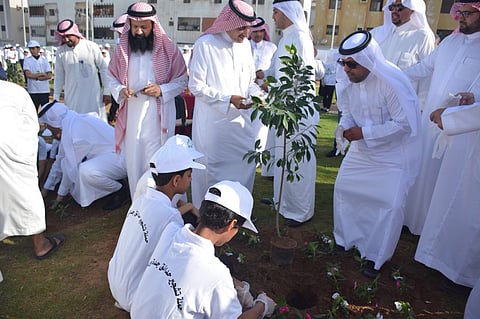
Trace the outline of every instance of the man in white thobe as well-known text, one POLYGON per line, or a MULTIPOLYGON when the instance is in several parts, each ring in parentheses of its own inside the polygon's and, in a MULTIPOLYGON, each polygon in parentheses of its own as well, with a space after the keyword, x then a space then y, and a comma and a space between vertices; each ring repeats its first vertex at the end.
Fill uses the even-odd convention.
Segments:
POLYGON ((256 20, 255 14, 252 7, 244 1, 232 0, 231 5, 227 4, 209 29, 196 41, 189 66, 190 70, 189 87, 195 98, 195 108, 192 131, 192 138, 195 149, 205 155, 199 161, 206 166, 206 170, 192 172, 192 202, 198 208, 209 186, 221 180, 229 180, 238 181, 252 192, 255 173, 255 163, 248 163, 243 157, 248 151, 254 149, 258 126, 250 120, 251 112, 250 108, 251 104, 245 101, 252 95, 260 95, 261 89, 254 83, 255 77, 255 69, 249 41, 247 39, 249 28, 256 20))
POLYGON ((459 20, 459 32, 456 32, 445 38, 435 50, 418 64, 403 70, 410 78, 416 80, 431 76, 431 83, 422 117, 422 125, 421 144, 417 151, 421 154, 420 164, 421 162, 420 172, 410 193, 407 202, 405 224, 413 234, 420 235, 422 231, 441 163, 441 158, 432 158, 434 147, 441 131, 429 119, 430 113, 436 109, 459 104, 459 99, 464 99, 461 92, 474 92, 478 98, 480 91, 479 81, 480 67, 480 15, 478 11, 478 1, 468 5, 466 1, 456 3, 452 7, 450 13, 454 18, 459 20), (458 93, 458 97, 451 97, 458 93), (475 12, 473 13, 461 13, 463 12, 475 12))
MULTIPOLYGON (((252 26, 250 30, 250 42, 256 71, 260 72, 269 69, 274 55, 278 47, 274 43, 270 41, 270 34, 269 27, 263 18, 258 17, 255 25, 252 26)), ((255 121, 259 127, 257 139, 261 140, 260 151, 264 150, 266 146, 269 148, 273 145, 266 145, 268 140, 269 141, 274 144, 274 132, 269 130, 266 126, 262 124, 258 117, 255 121), (268 135, 272 136, 268 139, 268 135)), ((261 172, 261 176, 273 176, 273 166, 266 165, 262 165, 261 172)), ((260 86, 264 85, 264 80, 257 77, 256 82, 260 86)))
POLYGON ((102 56, 98 45, 91 41, 86 40, 79 31, 77 26, 71 19, 65 19, 59 23, 55 32, 55 38, 58 42, 59 46, 56 52, 56 62, 54 68, 54 99, 59 102, 63 87, 64 99, 64 103, 78 113, 86 113, 95 112, 102 118, 106 120, 106 116, 104 103, 107 104, 110 102, 110 94, 108 91, 107 68, 108 66, 102 56))
POLYGON ((415 255, 416 260, 440 272, 456 284, 473 287, 480 277, 480 213, 480 198, 478 194, 480 187, 480 103, 458 106, 435 110, 430 116, 431 120, 439 126, 446 139, 445 148, 438 151, 444 153, 434 188, 431 201, 415 255))
MULTIPOLYGON (((273 1, 273 17, 276 27, 282 30, 283 35, 279 42, 277 50, 272 60, 272 64, 270 69, 264 72, 266 76, 271 75, 278 79, 284 75, 280 69, 285 66, 281 64, 280 57, 291 55, 285 48, 286 44, 290 46, 293 44, 296 47, 298 56, 302 58, 304 64, 315 68, 315 54, 307 23, 305 19, 302 6, 299 1, 286 1, 280 2, 273 1)), ((315 155, 308 161, 305 160, 300 163, 297 173, 302 176, 301 180, 290 182, 284 177, 283 190, 279 211, 282 216, 286 219, 285 224, 290 227, 298 227, 311 219, 314 215, 315 201, 316 161, 315 155)), ((274 166, 274 201, 278 202, 280 189, 281 175, 281 168, 274 166)), ((304 120, 303 124, 313 132, 319 120, 319 114, 317 112, 304 120)), ((275 148, 274 155, 276 159, 282 158, 283 137, 276 137, 274 142, 275 148)), ((315 81, 315 76, 313 73, 310 80, 315 81)), ((290 146, 287 146, 288 153, 290 146)), ((288 140, 287 144, 291 145, 288 140)))
POLYGON ((337 244, 348 250, 355 246, 366 261, 363 270, 364 275, 374 278, 378 275, 383 264, 392 257, 399 239, 403 222, 406 196, 418 172, 418 159, 415 150, 419 141, 420 115, 417 98, 410 81, 397 67, 385 60, 378 45, 368 31, 356 31, 343 40, 339 50, 341 57, 338 62, 344 67, 337 70, 337 90, 338 104, 342 110, 342 117, 336 130, 337 148, 343 152, 348 140, 352 143, 339 169, 334 188, 334 235, 337 244))
POLYGON ((0 80, 0 111, 2 115, 0 121, 0 241, 9 236, 32 236, 34 254, 37 259, 44 259, 50 256, 64 243, 65 237, 59 234, 48 237, 43 236, 46 226, 44 204, 38 186, 38 174, 36 165, 37 159, 38 139, 37 135, 39 128, 36 110, 28 93, 21 87, 15 84, 0 80))
MULTIPOLYGON (((435 47, 435 37, 428 23, 425 12, 426 8, 424 0, 388 0, 383 8, 384 14, 384 25, 374 28, 371 32, 373 37, 379 45, 386 60, 390 61, 401 69, 408 67, 417 63, 433 51, 435 47)), ((418 81, 413 81, 412 84, 417 93, 420 107, 422 108, 428 91, 429 83, 429 78, 418 81)))
POLYGON ((57 193, 57 202, 62 201, 64 197, 70 193, 77 203, 83 207, 88 207, 93 201, 118 191, 122 193, 123 202, 119 201, 118 206, 109 209, 115 209, 127 203, 129 199, 127 188, 120 181, 126 177, 126 172, 123 155, 116 155, 114 147, 114 132, 111 126, 94 115, 88 114, 80 114, 70 110, 62 103, 54 101, 43 106, 39 114, 39 121, 45 123, 49 129, 60 141, 59 152, 44 186, 43 195, 47 194, 47 190, 53 190, 60 176, 61 180, 57 193), (60 169, 61 175, 55 174, 60 169))
POLYGON ((187 79, 186 66, 180 51, 177 46, 167 35, 161 26, 153 6, 143 2, 138 2, 129 6, 127 13, 127 18, 118 44, 113 54, 109 67, 111 77, 110 86, 113 97, 120 105, 115 126, 115 140, 117 153, 122 148, 125 154, 129 185, 132 198, 138 181, 144 173, 149 171, 148 164, 153 155, 165 142, 168 138, 174 135, 176 112, 174 97, 186 89, 187 79))

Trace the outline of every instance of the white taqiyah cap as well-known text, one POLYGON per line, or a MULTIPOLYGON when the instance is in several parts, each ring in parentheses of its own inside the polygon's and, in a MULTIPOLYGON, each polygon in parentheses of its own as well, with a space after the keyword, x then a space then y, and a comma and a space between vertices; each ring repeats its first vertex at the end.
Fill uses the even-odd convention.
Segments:
POLYGON ((179 145, 184 147, 189 151, 191 156, 193 159, 197 159, 203 157, 204 155, 203 153, 199 152, 194 148, 192 140, 187 136, 178 134, 177 135, 171 136, 165 143, 165 145, 179 145))
POLYGON ((224 180, 211 186, 207 192, 204 199, 210 201, 214 202, 230 210, 246 219, 242 227, 249 229, 258 234, 258 232, 251 219, 253 204, 253 197, 247 188, 238 182, 224 180), (209 190, 213 188, 220 190, 220 195, 215 194, 209 190))
POLYGON ((194 160, 187 149, 185 147, 178 145, 174 144, 172 145, 165 145, 155 152, 150 161, 150 168, 151 172, 156 174, 161 173, 171 173, 180 171, 185 170, 190 168, 194 169, 205 169, 205 166, 199 163, 194 162, 194 160))

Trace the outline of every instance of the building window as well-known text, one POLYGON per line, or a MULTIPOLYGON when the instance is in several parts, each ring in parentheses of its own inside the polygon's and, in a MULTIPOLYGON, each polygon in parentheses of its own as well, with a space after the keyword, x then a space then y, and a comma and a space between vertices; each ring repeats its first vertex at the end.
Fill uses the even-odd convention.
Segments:
MULTIPOLYGON (((327 25, 326 34, 328 35, 332 35, 333 27, 333 25, 327 25)), ((339 27, 337 24, 335 27, 335 35, 338 35, 339 27)))
POLYGON ((55 16, 55 9, 49 9, 49 16, 55 16))
POLYGON ((183 3, 190 3, 192 1, 188 0, 183 0, 183 3))
POLYGON ((449 13, 452 6, 454 2, 454 0, 443 0, 442 2, 441 9, 440 13, 449 13))
POLYGON ((45 27, 43 26, 30 26, 31 30, 31 35, 37 37, 45 37, 46 33, 45 27))
POLYGON ((109 5, 94 5, 93 9, 94 13, 93 17, 114 17, 114 11, 113 4, 109 5))
POLYGON ((157 2, 157 0, 149 0, 146 2, 151 4, 152 3, 156 4, 157 2))
POLYGON ((370 11, 382 11, 383 4, 383 0, 371 0, 370 5, 370 11))
POLYGON ((50 36, 53 37, 54 37, 55 33, 55 29, 50 29, 50 36))
POLYGON ((191 17, 187 17, 183 18, 179 17, 178 19, 177 30, 182 31, 200 31, 200 18, 191 17))
POLYGON ((263 5, 265 4, 265 0, 253 0, 252 3, 252 5, 257 5, 255 4, 263 5))
POLYGON ((331 0, 329 2, 329 9, 335 9, 335 7, 336 1, 338 1, 337 8, 337 9, 341 9, 342 0, 331 0))
POLYGON ((221 4, 222 2, 222 0, 214 0, 214 4, 221 4))
POLYGON ((6 29, 5 25, 2 25, 1 27, 1 31, 6 31, 6 29))
POLYGON ((31 6, 29 7, 30 11, 30 16, 33 17, 44 17, 45 13, 45 11, 44 6, 31 6))
POLYGON ((0 5, 0 12, 3 12, 4 10, 4 9, 3 5, 0 5))
POLYGON ((110 30, 110 27, 95 27, 94 30, 94 38, 97 39, 114 39, 114 34, 112 30, 110 30))

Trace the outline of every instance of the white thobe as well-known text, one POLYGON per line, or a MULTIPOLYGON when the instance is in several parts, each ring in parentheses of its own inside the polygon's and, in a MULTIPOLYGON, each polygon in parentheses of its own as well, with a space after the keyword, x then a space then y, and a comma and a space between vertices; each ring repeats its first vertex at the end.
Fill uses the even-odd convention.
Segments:
POLYGON ((175 223, 179 228, 183 226, 183 220, 179 211, 172 207, 170 199, 163 193, 153 188, 147 188, 145 192, 134 201, 128 211, 113 255, 109 263, 108 272, 108 279, 111 291, 114 298, 124 310, 129 311, 131 307, 134 296, 141 278, 149 260, 164 230, 169 223, 175 223))
POLYGON ((471 291, 466 305, 464 315, 464 319, 476 319, 480 318, 480 277, 471 291))
MULTIPOLYGON (((280 214, 286 218, 302 222, 309 220, 314 215, 315 201, 316 158, 313 153, 309 162, 305 158, 299 165, 299 170, 296 172, 302 176, 300 181, 288 182, 285 175, 283 183, 283 189, 280 208, 280 214)), ((281 56, 291 55, 286 51, 285 46, 294 44, 297 50, 297 55, 302 58, 305 64, 314 68, 315 64, 314 49, 309 34, 300 31, 295 25, 291 26, 283 30, 283 36, 278 44, 278 48, 272 61, 272 66, 266 73, 267 75, 272 72, 277 79, 285 75, 279 69, 285 66, 279 61, 281 56)), ((281 168, 274 166, 274 200, 278 203, 279 197, 281 174, 281 168)), ((310 116, 302 122, 310 131, 314 132, 319 120, 319 115, 316 111, 313 116, 310 116)), ((283 137, 275 138, 275 161, 282 157, 283 137)), ((287 153, 290 149, 291 143, 287 140, 287 153)), ((315 82, 315 77, 313 74, 310 79, 315 82)), ((300 125, 300 129, 305 128, 300 125)))
MULTIPOLYGON (((263 40, 257 43, 252 40, 250 40, 255 67, 255 71, 262 70, 266 70, 270 67, 272 60, 277 48, 275 44, 269 41, 263 40)), ((258 134, 256 138, 261 141, 260 150, 263 151, 267 145, 267 140, 269 133, 269 129, 257 118, 255 121, 258 126, 258 134)), ((268 165, 262 165, 262 176, 273 176, 273 170, 271 166, 269 170, 268 165)))
POLYGON ((401 106, 397 96, 388 84, 378 80, 371 72, 366 79, 358 83, 352 83, 344 92, 340 125, 347 129, 354 127, 362 127, 363 139, 352 142, 339 170, 334 187, 334 234, 336 242, 347 250, 356 245, 362 256, 375 263, 375 269, 379 269, 393 254, 400 236, 404 215, 404 205, 409 186, 413 183, 413 169, 410 165, 413 156, 411 143, 414 138, 410 136, 411 130, 405 112, 401 106))
POLYGON ((178 225, 170 223, 165 229, 148 263, 139 285, 132 305, 131 314, 132 319, 152 318, 187 319, 206 318, 237 319, 242 313, 242 307, 237 296, 230 271, 215 255, 215 250, 212 241, 196 234, 193 230, 192 225, 188 224, 179 229, 178 225))
POLYGON ((231 95, 239 95, 245 97, 259 94, 261 90, 254 82, 255 76, 255 70, 249 42, 234 43, 226 33, 204 35, 197 40, 190 64, 190 72, 189 87, 195 98, 195 110, 193 119, 192 138, 195 149, 206 156, 196 160, 206 166, 206 170, 192 170, 192 203, 199 208, 208 187, 222 180, 238 181, 252 192, 255 173, 255 163, 248 163, 243 157, 249 150, 253 151, 258 127, 250 120, 251 109, 237 109, 230 101, 231 95))
POLYGON ((250 40, 253 58, 254 58, 255 70, 266 70, 271 66, 272 58, 277 48, 277 46, 272 42, 263 40, 257 43, 252 40, 250 40))
MULTIPOLYGON (((89 206, 95 200, 119 190, 123 185, 118 181, 126 177, 126 171, 123 156, 115 154, 113 127, 98 118, 88 114, 77 114, 70 111, 62 121, 62 135, 58 153, 54 166, 58 164, 61 170, 61 179, 58 194, 65 197, 69 192, 78 204, 83 207, 89 206)), ((51 177, 49 173, 46 184, 50 184, 51 177)), ((52 170, 56 176, 57 169, 52 170)))
MULTIPOLYGON (((431 33, 424 29, 420 29, 414 25, 410 20, 398 27, 393 26, 391 34, 382 42, 379 45, 386 60, 387 60, 398 66, 400 69, 404 69, 419 62, 433 51, 435 47, 435 39, 431 33)), ((418 96, 420 106, 423 110, 423 107, 430 83, 429 77, 421 80, 412 81, 412 85, 418 96)), ((375 33, 376 29, 372 29, 372 35, 376 40, 375 33)))
POLYGON ((37 135, 39 128, 37 115, 31 99, 27 92, 18 85, 4 81, 0 81, 0 166, 0 240, 10 236, 22 235, 24 236, 38 234, 46 229, 44 203, 38 186, 37 157, 38 140, 37 135))
POLYGON ((436 125, 430 121, 429 117, 432 111, 445 105, 449 99, 449 93, 455 94, 459 92, 474 91, 477 101, 480 96, 480 91, 478 77, 480 73, 480 32, 468 35, 457 33, 453 34, 444 39, 435 50, 418 64, 403 70, 411 79, 418 79, 431 76, 431 83, 421 120, 422 124, 421 147, 416 151, 421 154, 419 175, 408 196, 405 220, 405 224, 413 234, 420 235, 422 230, 431 199, 441 162, 441 159, 431 159, 435 142, 440 132, 436 125), (478 85, 472 87, 474 80, 478 85))
POLYGON ((480 199, 479 195, 480 185, 480 102, 472 105, 447 108, 442 115, 444 133, 448 135, 449 141, 439 171, 425 222, 415 255, 415 259, 434 269, 438 270, 455 283, 466 286, 473 287, 480 275, 480 199))
MULTIPOLYGON (((149 169, 149 162, 153 155, 165 142, 168 138, 174 135, 176 113, 174 97, 184 91, 186 80, 186 75, 160 85, 162 93, 161 99, 162 105, 159 116, 157 106, 157 98, 140 93, 130 98, 127 103, 127 110, 126 129, 122 149, 126 155, 125 159, 131 196, 133 198, 139 180, 149 169)), ((143 54, 131 53, 129 58, 128 73, 128 79, 129 87, 138 91, 150 83, 156 83, 152 62, 152 53, 148 51, 143 54)), ((110 87, 113 97, 121 104, 120 91, 125 87, 109 73, 110 87)))
POLYGON ((103 104, 103 95, 109 95, 107 78, 108 66, 105 61, 97 44, 81 38, 79 42, 73 49, 64 44, 57 49, 56 56, 54 83, 54 98, 59 101, 63 86, 64 94, 64 104, 78 113, 85 113, 96 112, 102 118, 106 118, 105 113, 105 108, 103 104), (100 83, 99 74, 106 89, 103 93, 100 83))

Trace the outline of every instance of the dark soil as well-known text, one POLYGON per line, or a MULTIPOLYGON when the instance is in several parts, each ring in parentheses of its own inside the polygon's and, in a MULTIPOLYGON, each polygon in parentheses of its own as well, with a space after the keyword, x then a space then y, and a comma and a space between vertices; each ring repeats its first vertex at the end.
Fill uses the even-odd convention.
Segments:
POLYGON ((233 276, 250 282, 252 294, 264 291, 278 302, 284 300, 289 305, 313 315, 325 314, 332 309, 332 293, 337 292, 349 302, 348 312, 337 311, 333 318, 374 318, 378 312, 385 318, 406 318, 395 311, 394 301, 405 301, 410 303, 417 318, 447 319, 462 318, 465 305, 469 290, 452 284, 439 273, 414 261, 413 257, 418 237, 408 234, 403 234, 394 257, 382 267, 381 274, 378 278, 376 293, 372 293, 370 298, 362 291, 374 281, 362 275, 360 260, 355 251, 345 252, 340 251, 322 252, 316 257, 309 257, 303 249, 308 242, 318 241, 318 235, 300 228, 290 229, 288 235, 296 240, 298 244, 293 263, 285 266, 277 266, 271 262, 269 237, 276 236, 274 232, 263 229, 261 242, 256 246, 249 245, 247 236, 237 235, 229 245, 235 253, 229 257, 222 253, 221 258, 231 269, 233 276), (333 266, 337 267, 344 279, 338 280, 338 290, 326 272, 333 266), (405 291, 401 290, 391 274, 398 270, 403 278, 403 284, 410 286, 405 291), (242 264, 237 261, 238 252, 246 256, 246 263, 242 264))
MULTIPOLYGON (((217 249, 217 254, 230 268, 233 276, 249 282, 254 297, 260 292, 265 292, 280 304, 285 303, 300 310, 302 314, 309 312, 315 319, 333 309, 332 294, 337 291, 349 303, 347 312, 338 308, 335 314, 328 318, 375 318, 378 312, 385 318, 408 318, 395 312, 394 301, 405 301, 410 303, 417 318, 454 319, 461 319, 469 290, 453 285, 439 273, 422 265, 413 259, 418 237, 403 233, 392 261, 386 263, 383 267, 377 283, 377 291, 369 297, 362 293, 373 280, 366 277, 361 273, 361 264, 354 251, 346 252, 324 249, 320 249, 316 257, 309 256, 304 250, 305 244, 319 240, 319 234, 312 231, 308 224, 302 227, 288 229, 288 236, 298 242, 292 265, 279 266, 272 263, 270 256, 270 238, 276 236, 273 228, 267 229, 257 222, 260 230, 260 242, 256 245, 249 232, 241 232, 227 245, 217 249), (336 267, 342 278, 338 282, 338 287, 330 280, 326 270, 336 267), (399 271, 407 288, 405 292, 400 290, 392 276, 394 271, 399 271), (239 253, 245 257, 243 263, 238 261, 239 253), (232 256, 226 256, 228 251, 232 252, 232 256)), ((69 217, 60 218, 52 211, 48 211, 48 228, 52 231, 75 227, 85 218, 101 218, 108 213, 100 209, 107 199, 101 199, 84 210, 73 202, 68 208, 69 217)), ((105 240, 101 246, 94 248, 99 257, 93 265, 85 265, 94 269, 91 273, 92 278, 82 278, 87 282, 98 279, 99 274, 106 274, 109 259, 116 244, 117 231, 105 235, 105 240)), ((128 318, 128 314, 114 308, 112 296, 105 296, 106 300, 99 300, 97 311, 102 308, 103 317, 128 318)), ((126 205, 113 213, 123 216, 130 205, 126 205)), ((292 314, 283 318, 297 318, 292 314)), ((97 318, 98 311, 92 318, 97 318)))

